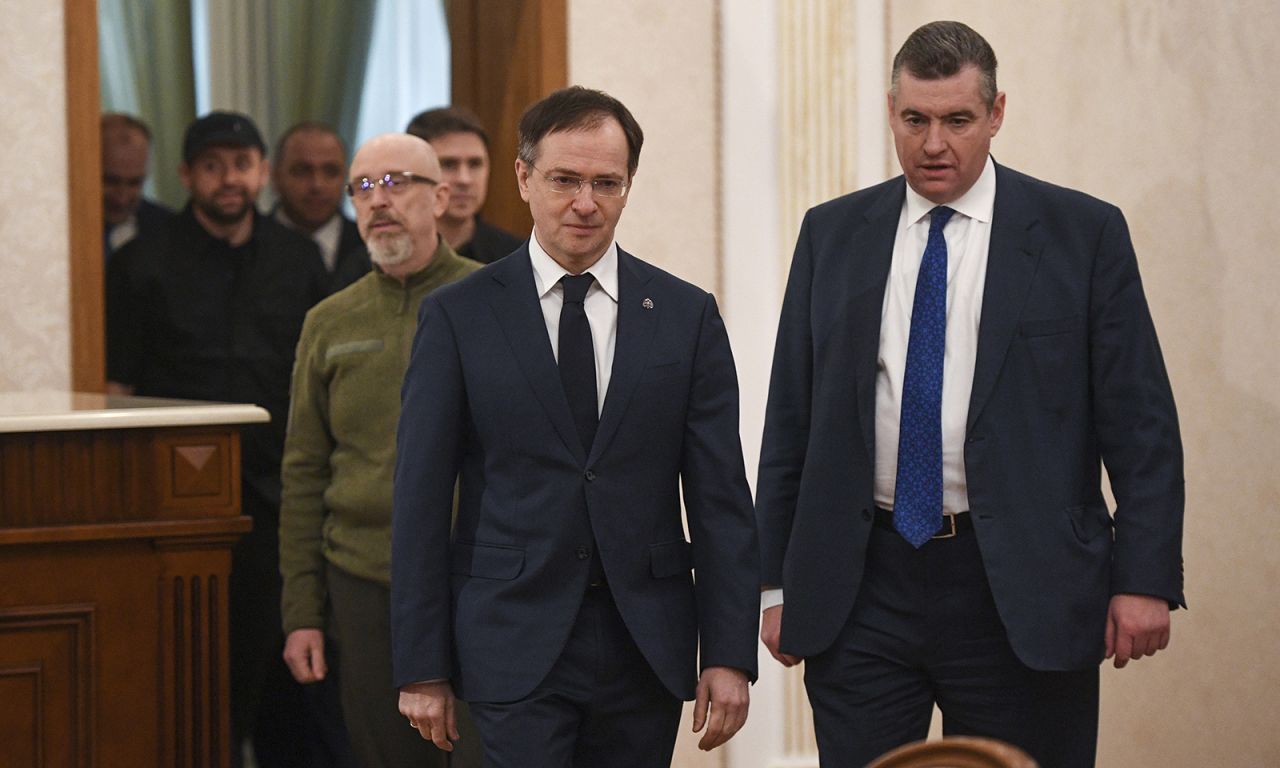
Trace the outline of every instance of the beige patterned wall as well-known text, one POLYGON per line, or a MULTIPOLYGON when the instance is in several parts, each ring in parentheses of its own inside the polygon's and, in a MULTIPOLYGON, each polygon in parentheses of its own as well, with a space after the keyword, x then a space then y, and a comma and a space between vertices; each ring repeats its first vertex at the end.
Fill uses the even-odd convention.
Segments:
POLYGON ((0 390, 64 389, 70 386, 68 290, 68 211, 62 3, 0 1, 0 93, 4 93, 0 119, 0 178, 6 181, 0 189, 0 349, 0 390))
POLYGON ((633 0, 573 0, 569 4, 569 82, 602 89, 626 103, 646 134, 637 176, 618 230, 619 244, 627 250, 713 292, 719 288, 719 121, 718 101, 717 0, 633 0))

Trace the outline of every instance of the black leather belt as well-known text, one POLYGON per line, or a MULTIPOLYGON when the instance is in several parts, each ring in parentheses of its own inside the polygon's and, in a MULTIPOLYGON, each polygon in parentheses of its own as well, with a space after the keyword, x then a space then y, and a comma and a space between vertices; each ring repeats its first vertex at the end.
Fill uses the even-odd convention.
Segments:
MULTIPOLYGON (((934 535, 931 539, 944 539, 953 538, 959 534, 972 530, 973 525, 971 514, 967 512, 953 513, 943 512, 943 524, 938 533, 934 535)), ((876 507, 874 524, 879 527, 896 532, 893 522, 893 512, 876 507)))

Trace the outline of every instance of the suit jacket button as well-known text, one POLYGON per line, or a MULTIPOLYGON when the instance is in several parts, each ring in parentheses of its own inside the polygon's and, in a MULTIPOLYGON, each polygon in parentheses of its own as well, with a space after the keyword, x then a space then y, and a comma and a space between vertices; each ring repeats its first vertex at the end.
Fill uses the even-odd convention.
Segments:
POLYGON ((860 511, 864 520, 870 521, 872 517, 869 509, 864 509, 860 511))
POLYGON ((591 482, 596 478, 596 474, 591 470, 587 470, 584 475, 586 481, 591 482))
POLYGON ((590 551, 587 547, 583 546, 578 548, 576 552, 577 558, 580 560, 587 560, 590 556, 590 551))

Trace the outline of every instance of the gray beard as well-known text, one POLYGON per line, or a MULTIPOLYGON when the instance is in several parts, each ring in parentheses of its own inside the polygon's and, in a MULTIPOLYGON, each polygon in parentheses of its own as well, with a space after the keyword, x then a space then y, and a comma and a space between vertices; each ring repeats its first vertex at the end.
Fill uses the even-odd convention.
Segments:
POLYGON ((412 239, 407 233, 398 233, 394 235, 386 235, 374 237, 366 244, 372 261, 382 267, 395 266, 403 263, 410 259, 413 253, 413 244, 412 239))

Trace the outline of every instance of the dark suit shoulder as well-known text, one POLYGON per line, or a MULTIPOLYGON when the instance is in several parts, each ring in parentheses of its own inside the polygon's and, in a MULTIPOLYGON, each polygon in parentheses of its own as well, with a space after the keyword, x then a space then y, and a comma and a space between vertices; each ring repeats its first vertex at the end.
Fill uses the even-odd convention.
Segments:
POLYGON ((805 216, 818 224, 847 217, 876 209, 880 206, 891 204, 899 207, 905 194, 905 179, 900 175, 886 181, 828 200, 809 209, 805 216))
POLYGON ((318 247, 311 238, 279 223, 270 217, 259 214, 255 216, 253 237, 271 258, 301 259, 310 260, 313 256, 322 269, 323 265, 318 247))
POLYGON ((1077 217, 1104 219, 1119 212, 1119 208, 1113 204, 1084 192, 1051 183, 997 164, 997 196, 1012 196, 1021 204, 1037 209, 1043 214, 1051 215, 1057 212, 1077 217))

